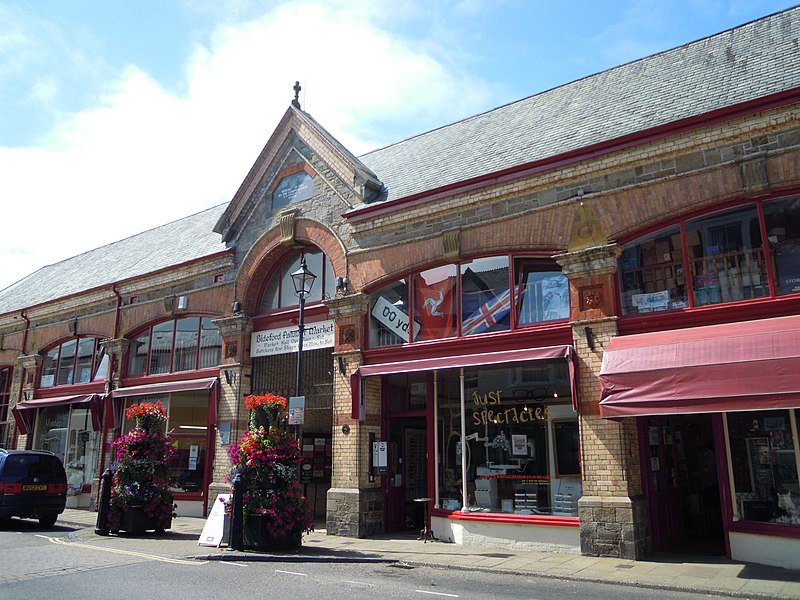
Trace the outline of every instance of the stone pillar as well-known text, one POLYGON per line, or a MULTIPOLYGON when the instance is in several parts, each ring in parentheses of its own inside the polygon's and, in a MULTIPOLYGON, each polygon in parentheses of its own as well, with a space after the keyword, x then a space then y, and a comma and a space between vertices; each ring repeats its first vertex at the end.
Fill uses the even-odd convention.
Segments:
MULTIPOLYGON (((43 357, 37 353, 32 355, 20 355, 17 359, 17 367, 14 371, 24 372, 24 377, 20 384, 20 393, 18 397, 22 400, 29 399, 33 399, 41 367, 43 363, 43 357)), ((28 444, 29 437, 33 435, 32 431, 27 434, 22 434, 17 437, 17 449, 25 449, 28 444)), ((11 415, 11 410, 12 406, 9 406, 9 418, 11 415)))
POLYGON ((362 350, 366 334, 364 329, 365 317, 369 308, 369 297, 358 292, 324 301, 336 326, 335 346, 333 355, 334 365, 333 431, 333 468, 331 488, 328 492, 326 518, 327 534, 354 537, 365 537, 383 532, 383 508, 381 488, 377 477, 373 482, 369 482, 369 433, 380 436, 380 386, 378 381, 367 381, 366 421, 362 422, 352 418, 352 394, 350 379, 351 373, 362 364, 362 350))
POLYGON ((250 393, 252 366, 248 352, 252 330, 252 320, 243 313, 237 313, 231 316, 216 319, 212 322, 218 327, 222 338, 222 362, 219 366, 220 372, 220 386, 217 404, 217 420, 214 441, 214 462, 212 470, 212 480, 208 489, 208 511, 212 510, 212 504, 218 493, 231 493, 231 487, 227 479, 232 465, 228 455, 229 445, 237 441, 248 427, 249 415, 244 403, 244 397, 250 393), (225 432, 226 440, 221 439, 220 432, 225 432))
POLYGON ((120 387, 122 376, 124 372, 124 366, 122 362, 128 351, 131 342, 125 338, 116 338, 112 339, 105 339, 100 341, 101 346, 106 350, 110 357, 111 363, 111 376, 107 384, 107 392, 120 387))
MULTIPOLYGON (((103 339, 99 342, 110 358, 110 368, 106 382, 106 392, 108 393, 120 387, 125 369, 123 362, 130 346, 130 341, 124 337, 103 339)), ((92 480, 92 495, 91 506, 96 508, 99 498, 102 472, 113 463, 114 459, 108 443, 118 432, 114 433, 120 423, 112 423, 111 436, 106 429, 106 411, 111 410, 113 415, 112 400, 107 400, 101 431, 101 450, 97 470, 92 480)))
POLYGON ((609 340, 617 334, 615 291, 614 278, 622 248, 613 242, 602 245, 574 250, 554 257, 570 281, 571 317, 574 344, 579 364, 578 398, 581 442, 583 496, 579 501, 581 552, 585 555, 638 559, 646 553, 648 539, 647 516, 642 491, 635 419, 607 420, 599 416, 600 387, 599 376, 603 352, 609 340))

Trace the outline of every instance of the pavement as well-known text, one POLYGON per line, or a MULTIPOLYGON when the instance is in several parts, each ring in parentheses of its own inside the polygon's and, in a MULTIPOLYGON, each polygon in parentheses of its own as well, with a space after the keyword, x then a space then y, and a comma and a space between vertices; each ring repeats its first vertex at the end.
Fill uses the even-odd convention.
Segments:
POLYGON ((409 534, 393 534, 364 539, 327 535, 323 527, 303 536, 303 547, 298 551, 283 553, 268 553, 249 551, 231 551, 224 547, 199 546, 198 541, 206 523, 206 519, 179 516, 174 519, 170 530, 160 535, 149 533, 134 538, 122 535, 99 536, 94 532, 97 512, 67 508, 57 523, 79 529, 68 536, 69 542, 173 560, 200 560, 300 562, 351 562, 400 563, 411 566, 424 566, 591 582, 741 598, 800 599, 800 571, 733 561, 722 557, 700 557, 670 554, 657 555, 638 561, 543 552, 469 547, 438 541, 424 542, 409 534))

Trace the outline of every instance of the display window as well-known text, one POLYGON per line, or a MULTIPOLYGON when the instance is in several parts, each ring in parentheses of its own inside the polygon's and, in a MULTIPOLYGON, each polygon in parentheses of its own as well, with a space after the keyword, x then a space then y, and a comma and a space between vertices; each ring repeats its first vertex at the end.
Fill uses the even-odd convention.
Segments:
POLYGON ((372 349, 406 343, 501 332, 548 322, 569 319, 569 283, 556 264, 539 259, 517 258, 503 255, 478 258, 456 264, 447 264, 410 275, 408 279, 400 279, 371 294, 369 321, 369 344, 372 349), (408 289, 408 281, 412 282, 412 290, 408 289))
POLYGON ((748 300, 766 297, 800 292, 800 197, 793 196, 753 204, 688 220, 627 244, 619 260, 619 275, 622 310, 624 314, 638 314, 748 300))
POLYGON ((8 440, 7 440, 9 428, 9 404, 11 383, 13 370, 10 366, 5 368, 0 368, 0 447, 7 447, 8 440))
POLYGON ((97 473, 98 452, 100 437, 99 432, 93 430, 91 412, 88 406, 81 405, 68 405, 43 408, 38 410, 33 448, 52 452, 63 461, 68 481, 68 495, 75 495, 89 490, 93 479, 97 473))
MULTIPOLYGON (((208 451, 208 410, 209 396, 208 392, 182 392, 164 395, 135 397, 126 398, 125 410, 133 404, 161 401, 167 411, 167 421, 159 423, 163 432, 169 432, 176 451, 169 459, 168 464, 172 492, 204 492, 205 488, 204 481, 208 451)), ((134 425, 132 421, 126 420, 123 433, 128 433, 134 425)))
POLYGON ((753 411, 725 414, 731 464, 731 484, 734 503, 734 519, 795 526, 800 527, 800 477, 798 453, 798 421, 800 410, 753 411))
POLYGON ((581 495, 579 434, 577 416, 571 404, 570 384, 567 360, 528 361, 512 367, 480 367, 464 369, 463 380, 464 411, 462 415, 462 379, 459 371, 451 370, 437 372, 437 414, 439 463, 438 504, 443 509, 461 509, 471 512, 577 516, 577 502, 581 495))

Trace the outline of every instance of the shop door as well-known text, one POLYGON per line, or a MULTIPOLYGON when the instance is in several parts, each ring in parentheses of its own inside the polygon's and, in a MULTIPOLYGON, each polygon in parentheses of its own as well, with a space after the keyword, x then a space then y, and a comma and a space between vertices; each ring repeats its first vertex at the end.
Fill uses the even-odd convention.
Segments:
POLYGON ((642 417, 639 421, 643 484, 648 504, 652 550, 705 554, 723 554, 724 548, 714 438, 710 415, 642 417))
POLYGON ((384 479, 385 505, 385 531, 388 533, 409 530, 420 530, 423 526, 423 503, 414 500, 427 496, 427 432, 425 419, 418 417, 391 418, 388 423, 388 464, 387 473, 384 479))

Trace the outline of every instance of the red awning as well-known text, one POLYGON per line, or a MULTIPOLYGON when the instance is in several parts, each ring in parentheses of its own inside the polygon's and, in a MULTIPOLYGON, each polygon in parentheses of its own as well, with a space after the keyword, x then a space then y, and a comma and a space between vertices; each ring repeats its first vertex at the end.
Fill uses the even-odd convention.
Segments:
POLYGON ((362 390, 362 377, 414 372, 492 365, 514 362, 565 358, 569 360, 569 368, 573 408, 577 406, 575 382, 574 352, 571 345, 545 347, 442 357, 360 366, 351 375, 352 405, 352 418, 362 420, 365 415, 362 390))
POLYGON ((17 403, 11 410, 21 434, 33 433, 37 409, 57 406, 74 405, 88 405, 92 418, 92 426, 95 431, 100 430, 102 421, 103 395, 97 394, 84 394, 80 395, 61 396, 28 400, 17 403))
MULTIPOLYGON (((195 391, 210 390, 214 389, 217 382, 217 377, 148 384, 115 389, 109 394, 112 400, 122 399, 128 397, 155 396, 163 394, 195 391)), ((122 422, 122 402, 112 402, 112 411, 115 427, 120 427, 122 422)), ((209 405, 209 420, 211 424, 216 424, 216 397, 209 405)))
POLYGON ((604 353, 600 375, 601 387, 600 414, 604 417, 615 417, 796 408, 800 407, 800 315, 793 316, 618 337, 612 339, 604 353))

